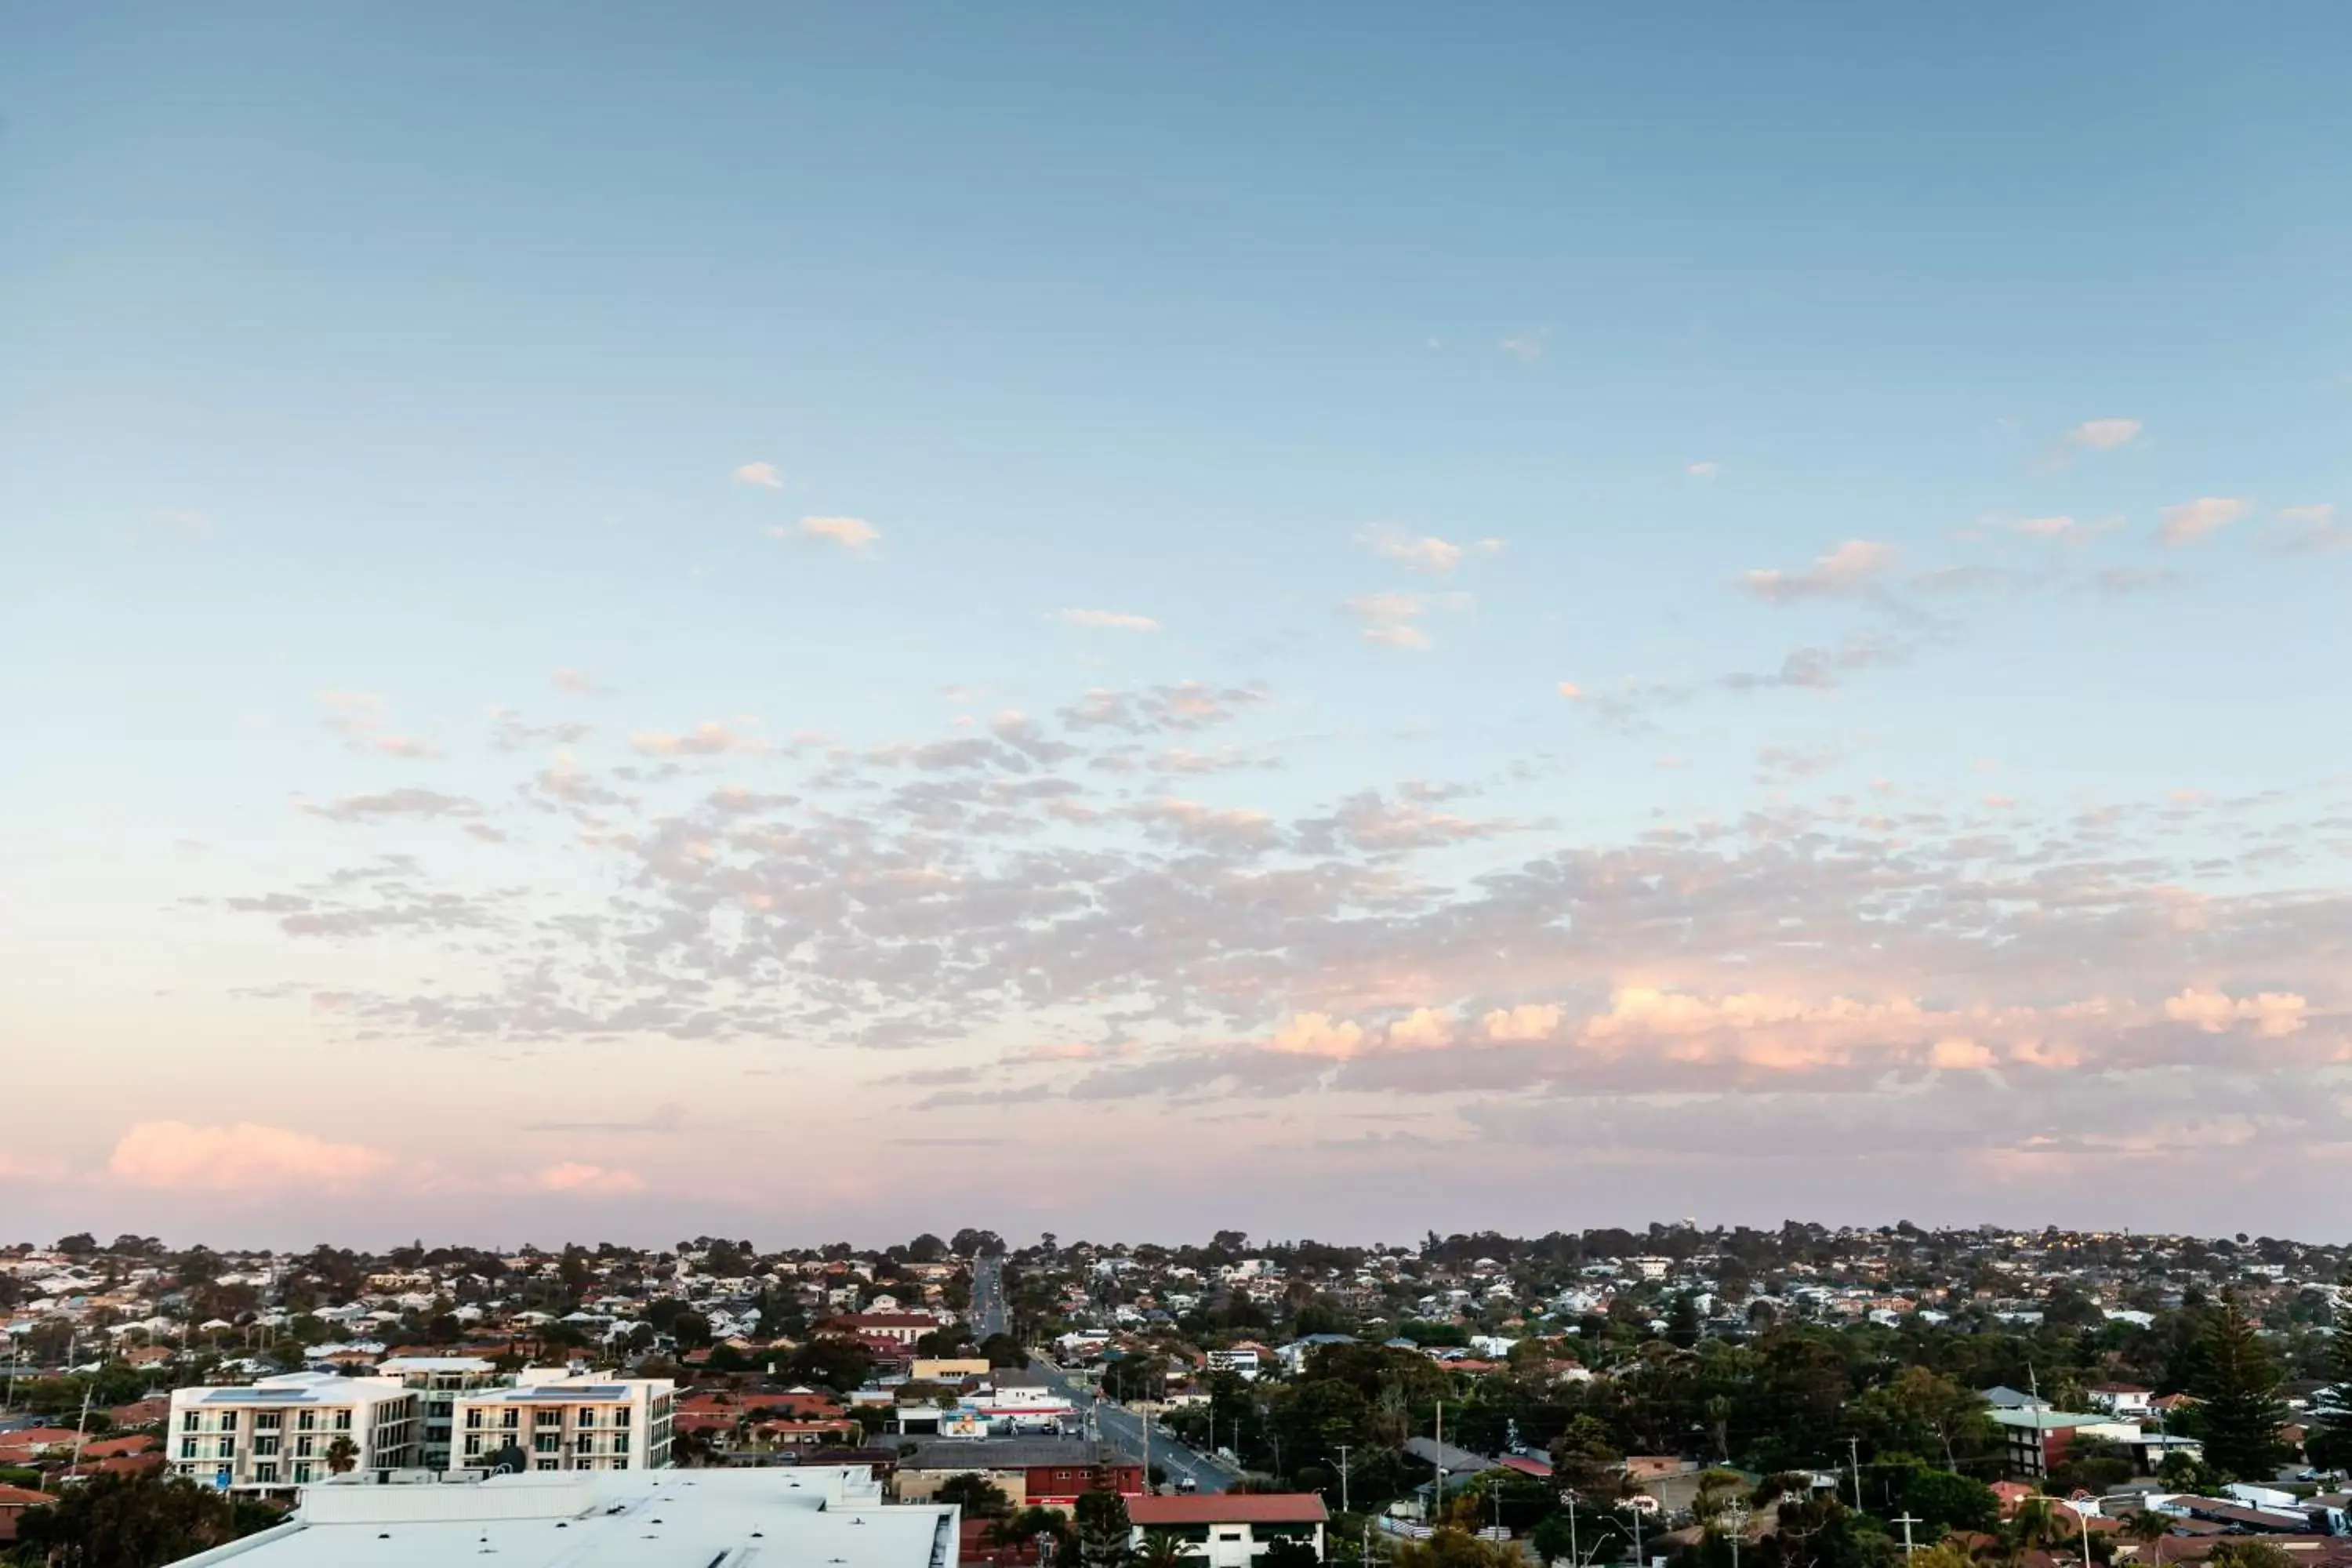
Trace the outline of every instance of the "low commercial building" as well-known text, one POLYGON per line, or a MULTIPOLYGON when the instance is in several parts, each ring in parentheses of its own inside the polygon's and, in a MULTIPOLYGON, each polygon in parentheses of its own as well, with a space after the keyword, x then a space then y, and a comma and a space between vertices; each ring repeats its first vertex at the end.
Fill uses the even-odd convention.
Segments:
POLYGON ((238 1568, 429 1568, 496 1553, 502 1568, 707 1568, 710 1564, 820 1564, 834 1568, 956 1568, 960 1510, 952 1506, 890 1507, 868 1468, 804 1468, 766 1469, 584 1471, 478 1476, 415 1474, 410 1479, 383 1482, 351 1475, 309 1488, 289 1523, 185 1559, 177 1568, 210 1568, 235 1558, 238 1568))
POLYGON ((1167 1531, 1188 1545, 1205 1568, 1247 1568, 1277 1540, 1289 1539, 1310 1544, 1319 1561, 1324 1555, 1328 1510, 1318 1494, 1229 1494, 1150 1496, 1129 1500, 1128 1507, 1136 1548, 1144 1545, 1147 1531, 1167 1531))
POLYGON ((670 1465, 677 1391, 673 1381, 575 1374, 558 1369, 525 1369, 511 1386, 456 1393, 452 1402, 456 1445, 449 1468, 509 1468, 533 1472, 661 1469, 670 1465))
POLYGON ((396 1380, 307 1372, 264 1378, 245 1386, 192 1386, 173 1391, 166 1452, 174 1473, 227 1491, 276 1494, 325 1478, 338 1467, 364 1473, 415 1467, 421 1440, 421 1395, 396 1380))

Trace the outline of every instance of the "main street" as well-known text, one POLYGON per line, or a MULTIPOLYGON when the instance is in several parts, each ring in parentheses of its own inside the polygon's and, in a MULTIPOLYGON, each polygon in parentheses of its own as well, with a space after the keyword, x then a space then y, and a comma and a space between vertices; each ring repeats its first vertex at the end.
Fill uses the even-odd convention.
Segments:
POLYGON ((971 1310, 974 1340, 984 1341, 992 1335, 1006 1332, 1008 1310, 1003 1283, 1003 1261, 1000 1256, 982 1255, 974 1259, 972 1273, 971 1310))
MULTIPOLYGON (((1095 1394, 1085 1380, 1046 1360, 1036 1358, 1030 1364, 1069 1394, 1083 1415, 1088 1415, 1104 1442, 1118 1452, 1140 1459, 1144 1455, 1144 1417, 1095 1394)), ((1174 1440, 1163 1427, 1154 1425, 1150 1433, 1150 1461, 1178 1484, 1189 1479, 1200 1493, 1225 1492, 1238 1478, 1237 1471, 1174 1440)))

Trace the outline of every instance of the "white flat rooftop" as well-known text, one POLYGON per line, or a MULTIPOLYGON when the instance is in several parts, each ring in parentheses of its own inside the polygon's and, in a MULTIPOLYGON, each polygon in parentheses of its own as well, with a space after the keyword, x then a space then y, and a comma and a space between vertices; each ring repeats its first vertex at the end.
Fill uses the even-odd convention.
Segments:
POLYGON ((339 1481, 309 1487, 291 1523, 185 1560, 180 1568, 207 1568, 236 1557, 239 1568, 435 1568, 494 1553, 501 1562, 484 1568, 956 1568, 958 1510, 945 1505, 887 1505, 866 1467, 783 1468, 733 1470, 656 1470, 504 1475, 485 1479, 383 1485, 339 1481))

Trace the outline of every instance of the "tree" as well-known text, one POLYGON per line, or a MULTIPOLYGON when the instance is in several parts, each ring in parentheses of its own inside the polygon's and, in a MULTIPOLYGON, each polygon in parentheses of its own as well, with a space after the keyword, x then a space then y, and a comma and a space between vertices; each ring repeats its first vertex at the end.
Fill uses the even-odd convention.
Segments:
POLYGON ((152 1475, 100 1474, 68 1488, 56 1504, 26 1510, 16 1521, 18 1542, 35 1562, 65 1561, 79 1568, 153 1568, 234 1539, 236 1532, 235 1511, 226 1495, 184 1479, 152 1475))
POLYGON ((1468 1531, 1450 1526, 1437 1530, 1426 1541, 1400 1541, 1392 1560, 1393 1568, 1524 1568, 1524 1560, 1513 1544, 1487 1542, 1468 1531))
POLYGON ((2153 1550, 2152 1563, 2160 1568, 2164 1558, 2163 1543, 2170 1531, 2174 1521, 2170 1517, 2151 1510, 2142 1509, 2129 1515, 2122 1521, 2121 1532, 2126 1538, 2153 1550))
POLYGON ((1311 1543, 1307 1540, 1292 1537, 1282 1537, 1275 1540, 1256 1560, 1257 1568, 1317 1568, 1321 1561, 1311 1543))
POLYGON ((1990 1487, 1979 1481, 1941 1470, 1924 1469, 1914 1472, 1905 1486, 1902 1500, 1905 1510, 1918 1521, 1931 1539, 1955 1531, 1990 1532, 1998 1528, 2000 1518, 1999 1500, 1990 1487))
POLYGON ((2292 1568, 2295 1558, 2284 1548, 2273 1542, 2251 1538, 2239 1538, 2217 1543, 2207 1562, 2215 1568, 2292 1568))
POLYGON ((937 1501, 959 1505, 967 1518, 988 1520, 1008 1517, 1012 1511, 1009 1495, 977 1472, 954 1475, 940 1486, 934 1495, 937 1501))
POLYGON ((1939 1454, 1945 1469, 1958 1470, 1960 1450, 1976 1451, 1988 1442, 1993 1427, 1981 1400, 1973 1393, 1926 1366, 1914 1364, 1885 1384, 1853 1399, 1848 1414, 1866 1444, 1876 1453, 1910 1453, 1925 1458, 1939 1454))
POLYGON ((2234 1292, 2224 1292, 2220 1309, 2209 1316, 2198 1342, 2196 1392, 2201 1401, 2198 1419, 2206 1463, 2227 1477, 2242 1480, 2265 1480, 2274 1475, 2289 1452, 2279 1434, 2288 1413, 2278 1394, 2279 1373, 2234 1292))
POLYGON ((346 1434, 338 1434, 329 1444, 323 1455, 330 1472, 339 1475, 351 1471, 356 1464, 359 1455, 359 1451, 352 1437, 346 1434))
POLYGON ((1157 1529, 1146 1531, 1142 1543, 1133 1558, 1136 1568, 1181 1568, 1191 1552, 1187 1545, 1174 1531, 1157 1529))
POLYGON ((2333 1324, 2329 1339, 2327 1359, 2332 1383, 2315 1404, 2315 1417, 2305 1441, 2306 1455, 2314 1465, 2326 1468, 2352 1470, 2352 1273, 2347 1273, 2339 1283, 2332 1310, 2333 1324))
POLYGON ((1125 1502, 1114 1487, 1097 1486, 1079 1495, 1074 1507, 1074 1537, 1079 1568, 1124 1568, 1130 1555, 1131 1523, 1125 1502))

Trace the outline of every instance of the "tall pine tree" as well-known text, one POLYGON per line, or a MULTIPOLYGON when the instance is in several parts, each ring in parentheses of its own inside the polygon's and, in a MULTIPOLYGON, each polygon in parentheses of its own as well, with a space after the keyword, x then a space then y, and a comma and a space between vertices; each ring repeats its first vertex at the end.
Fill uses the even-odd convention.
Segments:
POLYGON ((1123 1568, 1130 1557, 1131 1523, 1125 1502, 1115 1486, 1098 1485, 1080 1494, 1074 1504, 1076 1555, 1079 1568, 1123 1568))
POLYGON ((2330 1469, 2352 1469, 2352 1273, 2347 1273, 2338 1284, 2333 1306, 2330 1358, 2331 1387, 2321 1396, 2306 1443, 2306 1454, 2314 1465, 2330 1469))
POLYGON ((2259 1342, 2254 1323, 2244 1312, 2233 1292, 2225 1292, 2220 1309, 2210 1315, 2199 1344, 2197 1380, 2192 1389, 2201 1401, 2198 1420, 2207 1464, 2231 1479, 2269 1480, 2286 1458, 2289 1451, 2279 1432, 2289 1414, 2278 1395, 2279 1370, 2259 1342))

